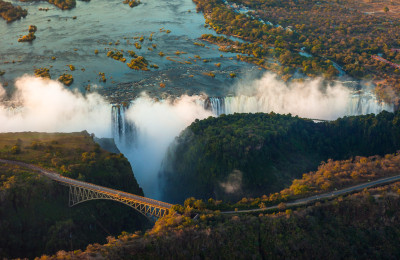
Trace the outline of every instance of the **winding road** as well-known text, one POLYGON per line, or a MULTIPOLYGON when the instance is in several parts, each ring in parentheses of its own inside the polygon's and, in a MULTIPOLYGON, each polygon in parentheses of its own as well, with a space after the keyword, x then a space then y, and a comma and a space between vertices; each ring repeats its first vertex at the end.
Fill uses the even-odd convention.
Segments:
MULTIPOLYGON (((294 201, 285 203, 286 207, 298 206, 303 205, 320 200, 333 198, 342 195, 358 191, 375 186, 379 186, 379 185, 391 183, 396 181, 400 181, 400 174, 395 176, 389 177, 371 181, 342 189, 326 193, 316 195, 309 197, 304 198, 295 200, 294 201)), ((244 210, 232 211, 228 211, 220 212, 224 214, 245 213, 258 212, 269 210, 273 210, 278 209, 278 205, 268 207, 255 209, 244 210)))
MULTIPOLYGON (((117 190, 112 189, 97 185, 61 176, 61 175, 56 172, 44 169, 38 166, 17 161, 0 159, 0 163, 3 163, 16 165, 33 170, 55 181, 63 184, 70 185, 109 194, 115 196, 138 201, 146 204, 150 204, 159 207, 170 209, 173 205, 171 204, 136 195, 117 190)), ((290 207, 303 205, 320 200, 333 198, 342 195, 358 191, 375 186, 391 183, 396 181, 400 181, 400 175, 395 175, 397 176, 388 177, 364 183, 338 190, 295 200, 294 201, 285 203, 286 207, 290 207)), ((224 214, 249 213, 278 209, 278 205, 268 207, 253 209, 233 211, 224 211, 220 213, 224 214)))

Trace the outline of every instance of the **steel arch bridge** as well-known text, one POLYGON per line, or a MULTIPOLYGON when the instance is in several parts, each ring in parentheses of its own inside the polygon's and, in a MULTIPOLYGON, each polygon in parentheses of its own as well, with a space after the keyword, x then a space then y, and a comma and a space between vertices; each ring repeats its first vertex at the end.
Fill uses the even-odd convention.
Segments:
MULTIPOLYGON (((72 207, 83 202, 100 199, 117 201, 133 208, 145 216, 149 218, 155 217, 158 218, 162 217, 167 214, 172 205, 164 205, 167 203, 158 203, 158 201, 154 201, 146 202, 132 198, 125 195, 134 195, 132 194, 127 194, 123 192, 119 192, 118 194, 102 191, 94 189, 90 189, 85 187, 72 185, 68 185, 69 187, 69 206, 72 207)), ((147 199, 149 198, 141 197, 147 199)))
POLYGON ((21 162, 2 159, 0 159, 0 163, 3 163, 17 165, 37 172, 61 184, 69 187, 69 206, 71 207, 86 201, 102 199, 117 201, 133 208, 150 219, 162 217, 169 213, 169 211, 173 205, 171 204, 144 197, 113 189, 90 183, 69 178, 62 176, 56 172, 48 170, 38 166, 21 162))

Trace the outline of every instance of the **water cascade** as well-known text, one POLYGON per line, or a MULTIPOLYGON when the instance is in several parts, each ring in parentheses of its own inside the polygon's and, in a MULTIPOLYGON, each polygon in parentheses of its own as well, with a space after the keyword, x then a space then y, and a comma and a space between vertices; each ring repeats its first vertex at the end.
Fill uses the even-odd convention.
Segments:
POLYGON ((134 140, 136 139, 136 128, 134 122, 127 120, 126 113, 125 113, 128 108, 127 106, 121 105, 113 105, 112 108, 112 113, 111 117, 112 121, 112 135, 117 144, 131 145, 134 144, 134 140))
POLYGON ((258 95, 250 96, 242 95, 223 97, 184 96, 171 100, 155 100, 148 97, 141 97, 131 102, 129 106, 121 105, 113 105, 111 118, 112 126, 112 134, 120 151, 129 159, 138 181, 144 190, 146 195, 152 198, 161 198, 160 187, 163 183, 159 179, 159 173, 165 153, 176 136, 196 119, 203 119, 212 116, 218 116, 222 114, 264 112, 289 113, 307 118, 329 120, 348 115, 356 115, 381 112, 383 110, 393 111, 392 106, 379 102, 372 94, 350 93, 346 92, 345 95, 338 95, 330 99, 324 99, 319 96, 304 101, 295 94, 296 98, 288 99, 284 96, 276 95, 272 97, 265 95, 258 95))
MULTIPOLYGON (((211 111, 214 115, 218 116, 222 114, 245 113, 251 113, 262 112, 267 113, 271 112, 282 113, 290 113, 297 115, 298 111, 291 111, 282 103, 278 104, 277 100, 270 99, 264 96, 252 96, 238 95, 240 96, 216 97, 209 97, 204 102, 204 108, 211 111)), ((372 113, 377 114, 384 110, 389 111, 394 111, 393 105, 378 101, 374 95, 370 93, 355 93, 350 95, 347 101, 347 105, 344 107, 340 116, 347 116, 368 114, 372 113)), ((322 118, 323 116, 320 119, 332 120, 338 118, 336 117, 322 118)), ((302 117, 311 117, 300 113, 298 115, 302 117)))
POLYGON ((218 116, 225 113, 225 98, 213 97, 212 97, 204 100, 202 100, 204 105, 203 105, 206 110, 210 110, 213 114, 218 116))
MULTIPOLYGON (((213 115, 218 116, 222 114, 245 113, 250 113, 263 112, 267 113, 271 112, 282 113, 291 113, 296 116, 296 111, 288 111, 284 105, 277 106, 277 102, 264 96, 252 96, 238 95, 240 96, 216 97, 211 97, 195 100, 196 105, 201 106, 205 109, 212 112, 213 115)), ((384 110, 389 111, 394 111, 393 105, 387 104, 383 102, 379 102, 373 94, 367 92, 365 93, 354 93, 350 95, 342 112, 339 116, 347 116, 368 114, 372 113, 377 114, 384 110)), ((127 120, 126 112, 130 107, 123 105, 112 105, 112 134, 117 143, 128 145, 134 144, 137 136, 137 132, 135 124, 132 120, 127 120)), ((335 119, 338 117, 311 116, 299 114, 299 116, 304 117, 330 120, 335 119)))

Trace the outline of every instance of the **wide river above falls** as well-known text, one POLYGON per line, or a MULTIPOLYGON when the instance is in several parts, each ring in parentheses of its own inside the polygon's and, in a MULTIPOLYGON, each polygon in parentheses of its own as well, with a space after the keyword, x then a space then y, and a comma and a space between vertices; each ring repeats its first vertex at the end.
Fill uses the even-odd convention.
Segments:
POLYGON ((191 94, 206 93, 213 96, 223 96, 229 93, 229 87, 235 79, 230 79, 230 72, 239 75, 258 73, 258 68, 231 58, 237 55, 219 52, 218 47, 198 40, 203 33, 216 33, 204 27, 205 21, 202 13, 197 13, 193 2, 189 0, 162 1, 158 0, 143 0, 139 6, 131 8, 120 0, 95 0, 88 2, 77 1, 76 8, 64 11, 46 2, 22 2, 10 0, 14 5, 19 5, 28 10, 28 14, 26 18, 10 23, 0 20, 0 71, 5 71, 5 75, 0 78, 0 83, 12 87, 14 80, 25 74, 34 75, 34 68, 49 67, 52 79, 56 79, 65 72, 75 77, 72 87, 84 91, 86 86, 90 84, 92 89, 96 85, 101 87, 99 91, 112 102, 134 99, 141 91, 178 96, 184 93, 191 94), (132 51, 148 60, 150 64, 156 64, 160 68, 147 71, 138 71, 130 69, 126 64, 132 59, 126 51, 132 51), (28 33, 29 25, 37 25, 36 39, 31 43, 18 43, 18 38, 28 33), (126 63, 107 57, 108 50, 123 50, 126 63), (99 72, 105 73, 106 82, 100 82, 99 72), (134 47, 136 42, 141 44, 141 50, 134 47), (195 42, 204 43, 205 47, 197 46, 195 42), (215 78, 204 74, 214 72, 215 78), (39 8, 49 8, 49 11, 40 11, 39 8), (76 66, 72 72, 68 65, 76 66), (164 53, 165 57, 160 57, 159 51, 164 53), (160 88, 160 83, 165 84, 165 88, 160 88), (142 35, 144 39, 142 43, 139 40, 142 35), (148 40, 153 32, 152 41, 148 40), (215 63, 222 63, 219 68, 215 63), (100 51, 96 56, 95 50, 100 51))
MULTIPOLYGON (((139 6, 131 8, 120 0, 93 0, 89 2, 78 1, 75 9, 63 11, 46 2, 22 2, 10 0, 14 5, 20 5, 29 11, 26 18, 10 23, 0 20, 0 70, 6 73, 0 77, 0 82, 9 94, 13 92, 15 79, 22 78, 17 85, 19 95, 14 95, 9 103, 0 101, 0 132, 32 131, 47 132, 66 132, 87 130, 99 137, 113 137, 119 149, 130 160, 136 178, 147 196, 158 199, 162 198, 162 181, 159 174, 162 169, 162 162, 169 146, 180 133, 195 120, 223 114, 265 112, 288 113, 314 119, 335 119, 340 116, 378 113, 383 110, 394 110, 390 105, 380 103, 370 91, 353 91, 358 85, 368 90, 366 85, 341 77, 337 82, 327 82, 320 79, 307 79, 285 83, 273 74, 247 63, 237 61, 236 54, 220 52, 217 46, 198 40, 203 33, 216 33, 205 27, 203 14, 196 12, 195 6, 191 0, 142 0, 139 6), (65 73, 74 76, 74 83, 67 89, 77 89, 85 94, 90 84, 91 91, 96 89, 103 97, 94 94, 83 96, 78 93, 67 91, 57 83, 23 75, 34 75, 35 69, 47 67, 53 80, 65 73), (150 65, 158 65, 158 69, 149 67, 149 71, 132 70, 126 64, 131 58, 128 51, 132 51, 148 60, 150 65), (17 38, 27 34, 30 25, 37 25, 36 39, 31 43, 19 43, 17 38), (123 52, 126 63, 106 56, 110 50, 123 52), (127 100, 130 106, 111 106, 127 100), (107 81, 102 82, 99 73, 103 73, 107 81), (145 91, 148 96, 138 96, 145 91), (139 50, 134 43, 142 45, 139 50), (50 8, 40 12, 39 8, 50 8), (163 52, 165 56, 160 56, 158 52, 163 52), (233 73, 238 77, 231 77, 233 73)), ((0 86, 0 100, 4 91, 0 86)))

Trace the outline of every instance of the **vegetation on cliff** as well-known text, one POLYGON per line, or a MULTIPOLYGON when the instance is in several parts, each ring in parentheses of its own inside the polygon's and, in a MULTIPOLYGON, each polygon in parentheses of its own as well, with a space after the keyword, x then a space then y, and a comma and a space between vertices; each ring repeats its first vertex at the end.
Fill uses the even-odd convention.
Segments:
MULTIPOLYGON (((44 255, 36 259, 83 259, 94 258, 98 259, 203 258, 246 258, 251 257, 255 259, 324 258, 328 257, 334 259, 362 257, 383 258, 400 256, 398 245, 400 234, 400 181, 392 184, 370 189, 350 195, 313 203, 312 205, 289 209, 284 206, 278 208, 278 212, 224 214, 217 210, 210 210, 210 205, 216 203, 212 200, 205 202, 191 198, 187 199, 183 205, 175 205, 169 215, 158 220, 153 228, 143 234, 139 232, 108 235, 106 244, 93 243, 82 250, 72 250, 68 247, 76 249, 75 244, 86 238, 82 234, 92 234, 97 228, 81 229, 74 220, 74 208, 67 214, 70 219, 59 221, 49 229, 49 236, 44 238, 47 252, 53 252, 57 248, 65 248, 52 256, 44 255)), ((54 213, 35 221, 41 223, 63 216, 61 204, 50 205, 51 201, 59 199, 62 187, 40 176, 22 169, 2 164, 0 168, 2 173, 0 191, 8 197, 1 196, 0 216, 6 221, 7 235, 11 222, 16 221, 24 228, 26 219, 20 218, 15 220, 14 202, 19 213, 26 213, 30 203, 37 197, 41 198, 35 209, 29 216, 29 222, 36 218, 38 205, 54 213), (18 193, 25 193, 29 200, 19 198, 18 193), (11 213, 14 218, 3 218, 11 213), (9 206, 5 211, 3 205, 9 206)), ((310 195, 318 190, 326 190, 318 185, 326 180, 333 180, 331 189, 352 183, 357 179, 364 181, 398 172, 400 154, 389 154, 384 157, 357 157, 353 160, 339 161, 329 161, 321 166, 318 171, 304 174, 302 180, 295 180, 290 188, 279 192, 283 195, 298 191, 295 185, 310 185, 312 193, 303 193, 299 195, 310 195)), ((76 140, 70 135, 62 135, 55 139, 40 138, 40 142, 31 142, 38 139, 38 133, 25 133, 17 141, 12 133, 1 136, 1 157, 12 159, 18 154, 22 156, 20 159, 27 162, 39 158, 38 162, 44 166, 50 164, 41 156, 28 152, 29 149, 45 150, 48 144, 55 146, 53 151, 67 142, 69 151, 61 155, 74 162, 80 161, 76 154, 79 148, 84 150, 80 159, 83 163, 93 153, 105 153, 97 146, 88 148, 85 140, 91 140, 90 136, 83 134, 76 140)), ((0 246, 0 254, 4 255, 11 242, 18 243, 22 237, 29 245, 33 245, 30 237, 38 236, 42 230, 34 230, 12 239, 0 239, 6 246, 0 246)), ((96 218, 92 209, 85 211, 82 207, 78 212, 81 225, 90 227, 93 221, 100 222, 105 230, 108 223, 96 218)), ((18 229, 11 229, 13 238, 18 229)), ((0 232, 5 227, 0 224, 0 232)), ((63 167, 55 167, 61 171, 63 167)), ((294 198, 300 194, 292 194, 294 198)))
POLYGON ((269 194, 256 198, 248 197, 244 197, 239 201, 233 204, 209 199, 205 205, 208 209, 217 210, 231 210, 238 209, 261 208, 291 201, 298 199, 341 189, 363 183, 400 174, 400 153, 398 152, 395 154, 387 154, 383 157, 379 156, 362 157, 358 156, 348 160, 335 161, 331 159, 321 164, 316 171, 303 174, 301 179, 295 179, 289 187, 278 192, 269 194))
POLYGON ((395 113, 383 112, 378 115, 355 116, 342 118, 332 122, 314 123, 313 121, 290 116, 269 113, 223 115, 217 118, 209 118, 201 121, 197 120, 184 130, 171 147, 164 161, 165 197, 169 200, 175 202, 181 202, 186 198, 192 196, 204 199, 212 198, 237 200, 244 195, 253 196, 260 196, 267 193, 276 192, 288 186, 294 178, 300 177, 302 173, 317 169, 320 162, 330 159, 347 159, 357 155, 368 156, 377 154, 382 155, 395 152, 400 146, 400 112, 395 113))
POLYGON ((400 234, 400 182, 382 187, 371 189, 345 197, 340 197, 332 201, 318 202, 314 205, 293 210, 284 210, 280 213, 266 214, 225 214, 197 209, 194 204, 186 203, 182 214, 172 213, 158 221, 153 229, 145 234, 122 234, 117 238, 109 237, 106 245, 92 244, 84 251, 67 252, 63 251, 51 257, 44 256, 39 259, 85 259, 89 257, 99 259, 190 259, 194 258, 225 259, 318 259, 369 258, 378 259, 396 257, 400 257, 400 250, 398 246, 400 234), (197 213, 199 217, 193 218, 197 213))
MULTIPOLYGON (((105 237, 111 234, 116 235, 125 230, 134 231, 144 228, 147 222, 142 215, 131 208, 116 202, 98 200, 84 203, 70 208, 68 206, 68 188, 52 181, 39 174, 14 165, 0 164, 0 233, 4 235, 0 236, 0 258, 32 257, 46 253, 53 253, 59 250, 72 250, 85 248, 87 244, 95 242, 106 242, 105 237)), ((129 162, 122 154, 113 154, 101 149, 93 140, 89 134, 84 132, 69 134, 19 133, 0 133, 0 158, 22 161, 58 171, 61 175, 140 195, 144 195, 134 177, 129 162)))

